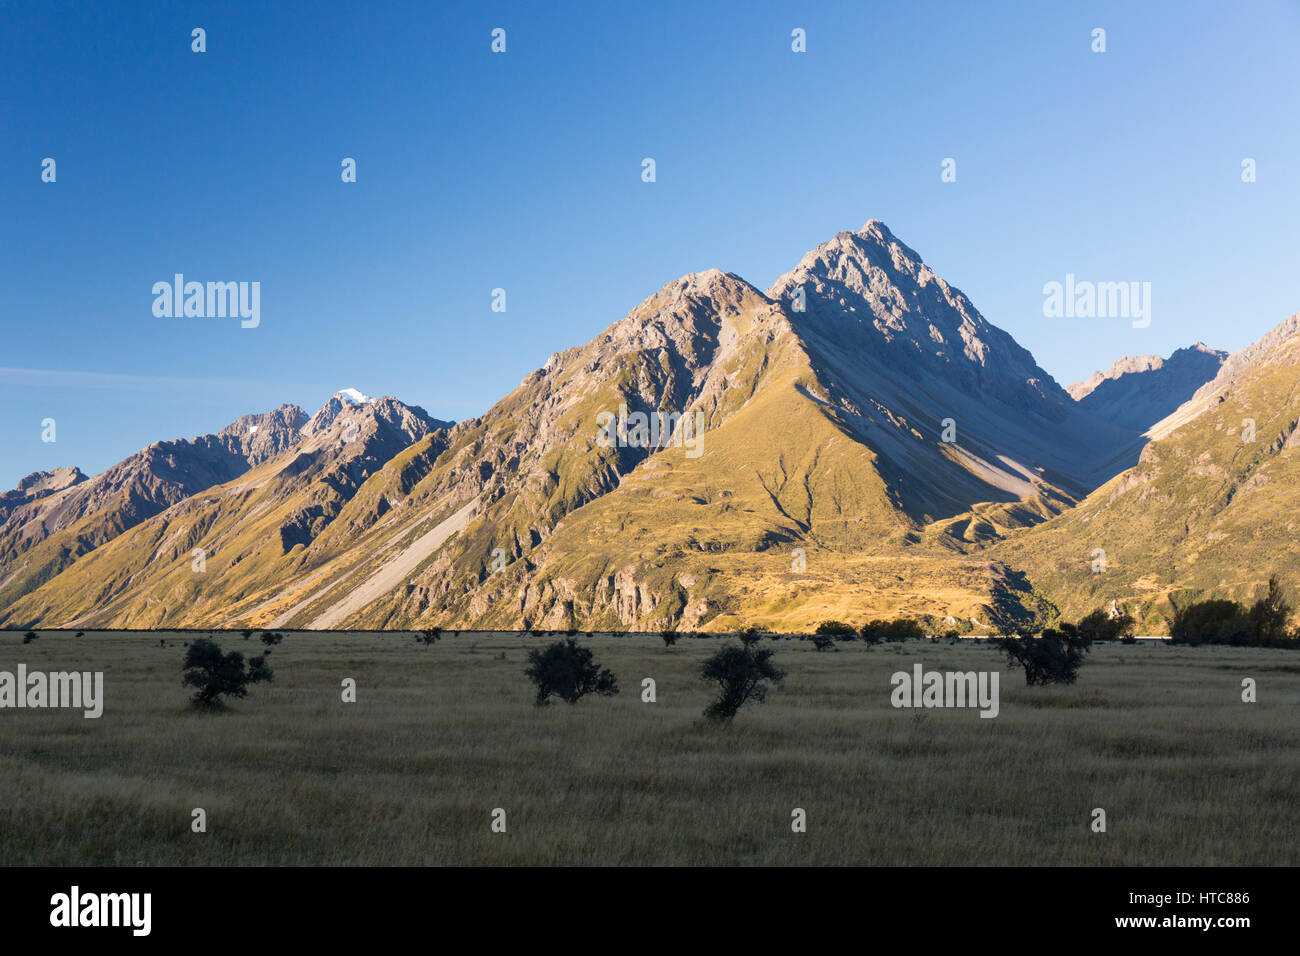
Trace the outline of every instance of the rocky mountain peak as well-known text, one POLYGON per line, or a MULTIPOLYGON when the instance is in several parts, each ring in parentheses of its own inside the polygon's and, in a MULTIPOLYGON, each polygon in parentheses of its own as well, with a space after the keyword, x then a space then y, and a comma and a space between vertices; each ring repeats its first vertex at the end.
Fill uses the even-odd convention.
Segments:
POLYGON ((15 507, 49 497, 88 480, 78 467, 58 467, 51 470, 34 472, 21 479, 14 490, 6 491, 0 494, 0 521, 15 507))
POLYGON ((968 298, 933 272, 915 251, 898 240, 883 222, 871 219, 857 232, 843 231, 806 254, 792 271, 779 278, 766 294, 786 307, 799 334, 814 343, 873 355, 912 380, 924 372, 940 378, 972 396, 995 398, 1011 406, 1034 411, 1052 420, 1061 417, 1069 397, 1011 336, 985 320, 968 298))
POLYGON ((26 476, 18 482, 16 490, 20 494, 34 497, 56 492, 88 479, 77 466, 71 467, 60 467, 47 471, 39 471, 26 476))
POLYGON ((307 440, 330 433, 351 423, 356 433, 364 436, 371 434, 378 428, 384 428, 412 442, 439 428, 450 428, 452 423, 434 419, 421 408, 407 405, 389 395, 376 399, 349 389, 332 395, 310 419, 300 426, 301 437, 307 440))

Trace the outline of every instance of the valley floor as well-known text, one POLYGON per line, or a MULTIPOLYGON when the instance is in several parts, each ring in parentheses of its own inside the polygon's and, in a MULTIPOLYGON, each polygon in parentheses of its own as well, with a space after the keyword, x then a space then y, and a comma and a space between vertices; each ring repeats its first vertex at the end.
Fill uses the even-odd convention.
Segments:
MULTIPOLYGON (((730 727, 715 726, 700 716, 711 695, 697 673, 720 639, 685 639, 669 649, 654 635, 578 637, 619 677, 620 695, 537 708, 524 670, 527 650, 550 640, 525 634, 448 634, 428 648, 401 634, 288 633, 270 656, 276 677, 217 715, 192 711, 179 678, 187 633, 44 634, 25 646, 19 633, 0 632, 0 669, 104 671, 104 716, 86 720, 79 711, 0 709, 0 862, 10 865, 450 864, 1295 865, 1300 762, 1300 655, 1276 649, 1171 647, 1161 642, 1095 647, 1074 687, 1028 688, 992 646, 980 643, 841 644, 825 653, 798 639, 770 643, 788 679, 763 704, 747 706, 730 727), (916 664, 939 670, 1001 671, 1000 715, 986 720, 970 709, 894 710, 889 677, 916 664), (1258 681, 1258 704, 1241 703, 1242 678, 1258 681), (206 810, 207 833, 190 832, 193 809, 206 810), (1107 833, 1090 830, 1094 807, 1106 809, 1107 833), (642 703, 642 679, 655 679, 658 702, 642 703), (357 703, 340 700, 345 677, 357 680, 357 703), (791 832, 793 809, 806 810, 807 833, 791 832), (495 808, 505 809, 506 833, 489 828, 495 808)), ((217 634, 224 649, 260 654, 263 645, 235 634, 217 634)))

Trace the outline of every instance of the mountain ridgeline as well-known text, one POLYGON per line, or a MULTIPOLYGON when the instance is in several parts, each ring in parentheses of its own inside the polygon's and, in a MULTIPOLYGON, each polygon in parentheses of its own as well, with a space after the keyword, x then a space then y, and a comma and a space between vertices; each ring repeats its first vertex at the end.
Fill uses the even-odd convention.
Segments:
MULTIPOLYGON (((1144 565, 1141 548, 1161 549, 1109 519, 1154 523, 1142 487, 1172 522, 1186 506, 1209 522, 1186 548, 1200 547, 1228 519, 1207 488, 1185 503, 1161 484, 1160 465, 1186 456, 1207 474, 1235 475, 1242 490, 1278 492, 1277 464, 1200 457, 1227 434, 1223 408, 1281 399, 1256 393, 1259 368, 1269 367, 1269 390, 1296 382, 1288 334, 1243 364, 1202 346, 1120 363, 1068 391, 877 220, 816 247, 765 293, 734 274, 709 269, 669 282, 587 344, 556 353, 485 414, 456 424, 434 420, 418 408, 344 389, 311 417, 293 405, 242 419, 213 436, 153 445, 92 479, 71 468, 33 475, 0 499, 0 623, 4 626, 148 627, 726 629, 749 625, 795 630, 829 619, 901 616, 983 622, 991 604, 1013 599, 1069 607, 1111 600, 1154 606, 1185 588, 1183 551, 1144 565), (1124 573, 1108 578, 1089 573, 1086 545, 1106 526, 1124 573), (1166 435, 1161 422, 1192 416, 1166 435)), ((1277 414, 1258 412, 1259 451, 1284 458, 1292 436, 1277 414)))

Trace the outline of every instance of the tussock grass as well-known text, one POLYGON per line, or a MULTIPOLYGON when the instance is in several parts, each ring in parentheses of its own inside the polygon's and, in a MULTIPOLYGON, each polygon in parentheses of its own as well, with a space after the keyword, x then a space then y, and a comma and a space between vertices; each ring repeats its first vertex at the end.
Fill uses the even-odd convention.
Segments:
MULTIPOLYGON (((716 726, 700 716, 711 692, 695 676, 717 641, 692 639, 667 650, 656 634, 581 638, 620 679, 621 695, 537 708, 524 670, 527 650, 552 638, 514 634, 447 634, 431 648, 405 635, 289 633, 270 658, 277 677, 217 714, 193 710, 179 681, 184 635, 45 634, 30 646, 0 634, 0 668, 105 670, 105 712, 99 721, 68 711, 0 710, 0 859, 9 864, 74 865, 385 864, 880 864, 1295 865, 1300 859, 1294 834, 1300 778, 1300 681, 1286 651, 1224 647, 1104 646, 1095 648, 1074 687, 1027 688, 992 646, 910 643, 885 648, 842 642, 837 654, 817 653, 808 641, 779 641, 776 660, 789 677, 762 705, 745 707, 729 727, 716 726), (890 675, 919 661, 927 670, 1001 670, 1001 715, 989 721, 973 710, 896 710, 889 705, 890 675), (1110 832, 1096 835, 1087 827, 1093 807, 1105 807, 1110 832), (1240 703, 1240 681, 1258 679, 1260 703, 1240 703), (207 810, 208 833, 190 833, 190 811, 207 810), (357 679, 358 703, 342 704, 340 681, 357 679), (808 833, 789 831, 794 807, 808 811, 808 833), (643 677, 657 680, 658 703, 640 702, 643 677), (490 813, 506 808, 508 833, 490 833, 490 813)), ((236 633, 217 637, 225 649, 249 648, 236 633)))

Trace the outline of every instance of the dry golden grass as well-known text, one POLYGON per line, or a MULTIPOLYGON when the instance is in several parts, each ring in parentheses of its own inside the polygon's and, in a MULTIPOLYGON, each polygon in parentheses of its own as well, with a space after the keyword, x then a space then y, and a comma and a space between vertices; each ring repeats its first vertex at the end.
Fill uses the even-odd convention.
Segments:
MULTIPOLYGON (((816 652, 807 641, 779 641, 775 660, 790 676, 765 704, 744 709, 731 727, 712 726, 699 715, 710 695, 695 674, 719 641, 690 639, 666 649, 654 635, 582 638, 620 678, 622 694, 536 709, 524 670, 526 649, 548 640, 519 634, 462 634, 425 648, 404 635, 290 633, 271 656, 277 679, 216 716, 192 711, 179 681, 183 635, 86 635, 47 634, 25 647, 13 632, 0 636, 0 668, 105 670, 106 705, 99 721, 68 711, 0 710, 0 859, 9 864, 111 865, 342 864, 1295 864, 1300 758, 1300 657, 1281 650, 1118 645, 1095 649, 1075 688, 1028 688, 991 647, 921 642, 816 652), (897 711, 889 706, 890 675, 919 661, 929 669, 1002 671, 1001 715, 991 721, 970 710, 897 711), (1259 704, 1240 703, 1243 676, 1259 681, 1259 704), (357 679, 359 703, 341 703, 340 681, 357 679), (1093 807, 1107 809, 1108 833, 1088 829, 1093 807), (207 810, 208 833, 189 832, 194 807, 207 810), (640 702, 643 677, 657 680, 658 703, 640 702), (808 833, 790 832, 794 807, 807 810, 808 833), (508 832, 490 833, 490 813, 506 809, 508 832)), ((217 638, 226 649, 262 650, 236 634, 217 638)))

